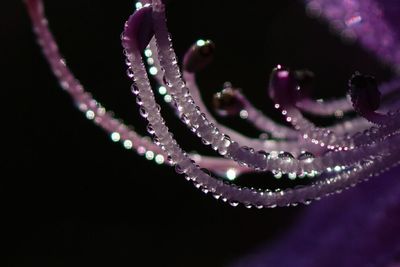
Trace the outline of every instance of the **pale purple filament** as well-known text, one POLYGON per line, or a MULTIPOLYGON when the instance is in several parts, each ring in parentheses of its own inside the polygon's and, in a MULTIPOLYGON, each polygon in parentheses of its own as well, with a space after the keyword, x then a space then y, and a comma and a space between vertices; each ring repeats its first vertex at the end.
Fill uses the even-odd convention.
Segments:
MULTIPOLYGON (((344 134, 348 128, 346 124, 334 126, 340 130, 332 134, 327 130, 318 129, 303 117, 295 105, 280 103, 279 107, 283 108, 288 122, 294 122, 295 130, 283 126, 281 136, 289 139, 281 141, 250 139, 217 122, 205 108, 193 75, 184 72, 188 85, 183 82, 165 23, 164 5, 159 1, 152 1, 152 6, 141 9, 136 14, 147 15, 151 14, 154 27, 155 37, 150 43, 150 48, 153 52, 156 66, 159 70, 156 77, 159 83, 167 88, 177 107, 177 112, 182 119, 203 141, 224 156, 246 165, 251 168, 239 166, 233 161, 208 157, 195 157, 198 164, 222 176, 231 169, 238 173, 247 172, 251 169, 287 173, 295 177, 304 173, 322 173, 321 177, 309 186, 275 192, 263 191, 237 187, 211 177, 200 169, 180 147, 172 137, 159 113, 159 107, 155 102, 153 93, 142 60, 141 52, 134 41, 143 30, 152 31, 148 26, 135 15, 131 17, 126 26, 123 42, 129 64, 129 75, 136 81, 133 89, 139 98, 138 102, 141 107, 141 114, 150 122, 151 132, 157 137, 157 146, 150 142, 116 119, 91 97, 69 71, 58 51, 56 43, 48 30, 42 7, 42 2, 38 0, 28 0, 27 4, 40 42, 53 71, 65 90, 69 92, 86 116, 114 136, 116 141, 123 140, 125 147, 154 151, 165 158, 170 157, 178 172, 183 173, 200 188, 235 205, 240 202, 248 206, 265 207, 284 206, 300 202, 305 203, 350 186, 375 174, 378 169, 388 168, 397 163, 399 121, 392 114, 393 120, 383 122, 381 118, 376 118, 376 122, 384 126, 377 128, 367 128, 365 132, 352 137, 344 134), (326 153, 325 147, 340 151, 326 153), (312 143, 298 142, 310 138, 312 143), (304 148, 315 153, 301 152, 304 148), (251 146, 258 150, 267 150, 256 152, 251 146)), ((273 132, 279 124, 267 120, 247 102, 247 107, 251 112, 250 116, 255 122, 257 117, 265 120, 257 125, 273 132)), ((334 109, 349 110, 347 102, 341 101, 328 103, 331 109, 326 114, 331 114, 334 109)), ((302 109, 317 112, 318 103, 306 102, 297 103, 302 109)), ((357 129, 367 126, 361 119, 357 129)), ((314 7, 318 1, 313 1, 314 7)))

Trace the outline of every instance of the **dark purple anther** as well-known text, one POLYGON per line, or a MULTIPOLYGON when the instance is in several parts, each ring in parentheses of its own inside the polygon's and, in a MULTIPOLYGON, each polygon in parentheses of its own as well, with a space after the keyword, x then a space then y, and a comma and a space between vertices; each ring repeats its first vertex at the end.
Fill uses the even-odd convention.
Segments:
POLYGON ((138 48, 142 52, 147 46, 152 38, 154 34, 153 28, 152 11, 152 7, 149 5, 147 5, 137 11, 132 15, 130 17, 126 25, 123 40, 124 47, 138 48))
POLYGON ((191 73, 197 72, 203 69, 212 62, 214 54, 215 46, 213 42, 209 40, 205 41, 199 39, 189 50, 185 55, 183 62, 183 66, 185 70, 191 73))
POLYGON ((272 71, 270 78, 269 89, 269 97, 277 103, 283 105, 287 105, 285 104, 291 105, 297 100, 299 93, 298 94, 299 86, 295 78, 294 74, 287 69, 283 68, 280 64, 272 71))
POLYGON ((213 104, 215 109, 219 115, 224 116, 233 116, 239 114, 241 110, 243 110, 244 106, 243 104, 236 95, 237 93, 237 89, 229 88, 225 88, 220 92, 215 94, 213 100, 213 104))
POLYGON ((351 78, 349 82, 349 92, 354 108, 358 113, 363 114, 373 112, 379 108, 381 95, 378 89, 377 83, 374 77, 366 75, 363 75, 359 73, 355 73, 351 78))

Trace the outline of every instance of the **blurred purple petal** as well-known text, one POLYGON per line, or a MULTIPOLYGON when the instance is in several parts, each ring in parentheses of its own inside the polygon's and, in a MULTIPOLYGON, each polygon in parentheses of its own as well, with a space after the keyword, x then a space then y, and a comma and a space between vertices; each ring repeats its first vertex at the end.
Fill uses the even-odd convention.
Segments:
POLYGON ((272 266, 276 267, 291 266, 303 267, 323 266, 327 267, 334 266, 389 266, 400 252, 400 185, 399 181, 400 173, 400 168, 397 167, 391 171, 342 194, 331 197, 313 205, 306 209, 302 218, 285 237, 278 242, 266 245, 232 266, 272 266))

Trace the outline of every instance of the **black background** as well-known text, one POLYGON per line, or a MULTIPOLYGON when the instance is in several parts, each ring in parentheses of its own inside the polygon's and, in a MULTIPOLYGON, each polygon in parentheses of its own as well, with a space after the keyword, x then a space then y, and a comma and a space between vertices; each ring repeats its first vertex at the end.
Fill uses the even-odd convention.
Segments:
MULTIPOLYGON (((3 119, 2 134, 1 219, 0 241, 7 247, 1 253, 2 266, 93 266, 97 265, 120 266, 225 266, 266 242, 272 242, 290 227, 294 227, 303 207, 269 210, 249 210, 241 207, 233 208, 201 193, 170 168, 158 166, 111 142, 105 133, 87 120, 74 106, 69 96, 60 89, 37 46, 22 1, 2 1, 1 16, 2 111, 3 119)), ((315 97, 340 96, 345 94, 347 80, 355 70, 376 75, 380 82, 389 78, 390 72, 354 43, 344 42, 330 31, 327 25, 308 17, 301 2, 288 0, 272 1, 251 1, 251 5, 244 1, 170 1, 168 12, 169 24, 178 56, 182 57, 185 50, 200 37, 213 39, 217 46, 216 62, 198 76, 207 103, 225 80, 233 81, 259 107, 272 114, 266 94, 266 87, 269 71, 277 64, 284 64, 292 68, 310 68, 317 76, 315 97)), ((51 26, 70 67, 85 86, 102 103, 140 131, 144 129, 143 120, 139 117, 134 98, 130 93, 119 36, 124 22, 132 11, 134 5, 131 0, 109 1, 45 1, 51 26)), ((181 126, 172 127, 184 148, 201 150, 199 143, 181 126)), ((249 128, 245 123, 229 119, 238 130, 249 128)), ((167 111, 168 121, 175 122, 167 111)), ((256 131, 244 130, 252 136, 256 131)))

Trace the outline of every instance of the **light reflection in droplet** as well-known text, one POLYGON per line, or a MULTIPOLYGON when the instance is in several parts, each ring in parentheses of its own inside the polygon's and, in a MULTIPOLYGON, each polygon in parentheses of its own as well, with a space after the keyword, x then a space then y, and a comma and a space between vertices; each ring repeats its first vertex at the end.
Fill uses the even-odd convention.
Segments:
POLYGON ((131 149, 133 146, 133 144, 131 140, 125 140, 123 144, 126 149, 131 149))
POLYGON ((95 118, 95 114, 92 110, 88 110, 86 113, 86 118, 90 120, 93 120, 95 118))
POLYGON ((137 10, 138 9, 140 9, 144 6, 143 5, 141 2, 137 2, 135 6, 137 10))
POLYGON ((249 114, 248 114, 247 110, 241 110, 239 115, 241 115, 239 116, 243 119, 247 119, 249 114))
POLYGON ((166 87, 162 86, 159 87, 159 92, 161 95, 165 95, 167 92, 167 91, 166 87))
POLYGON ((150 65, 153 65, 154 63, 154 59, 150 57, 150 58, 147 59, 147 63, 150 65))
POLYGON ((166 103, 170 103, 172 101, 172 97, 169 95, 165 95, 164 98, 164 100, 166 103))
POLYGON ((141 146, 139 148, 138 146, 137 153, 140 155, 144 155, 146 151, 145 147, 141 146))
POLYGON ((155 157, 155 159, 156 163, 161 165, 162 164, 163 164, 165 160, 163 155, 159 154, 155 157))
POLYGON ((237 171, 234 169, 228 169, 226 173, 226 178, 231 181, 235 180, 237 176, 237 171))
POLYGON ((151 160, 153 160, 155 155, 154 156, 154 152, 152 151, 147 151, 145 154, 146 159, 151 160))
POLYGON ((120 138, 120 134, 117 132, 113 132, 111 135, 111 137, 112 141, 117 142, 119 142, 121 137, 120 138))
POLYGON ((146 49, 145 52, 145 56, 147 57, 151 57, 152 56, 152 52, 151 49, 146 49))
POLYGON ((158 73, 158 69, 157 68, 153 66, 153 67, 150 68, 149 71, 151 75, 156 75, 158 73))
POLYGON ((196 44, 198 46, 204 46, 205 45, 205 41, 201 39, 197 41, 196 44))

